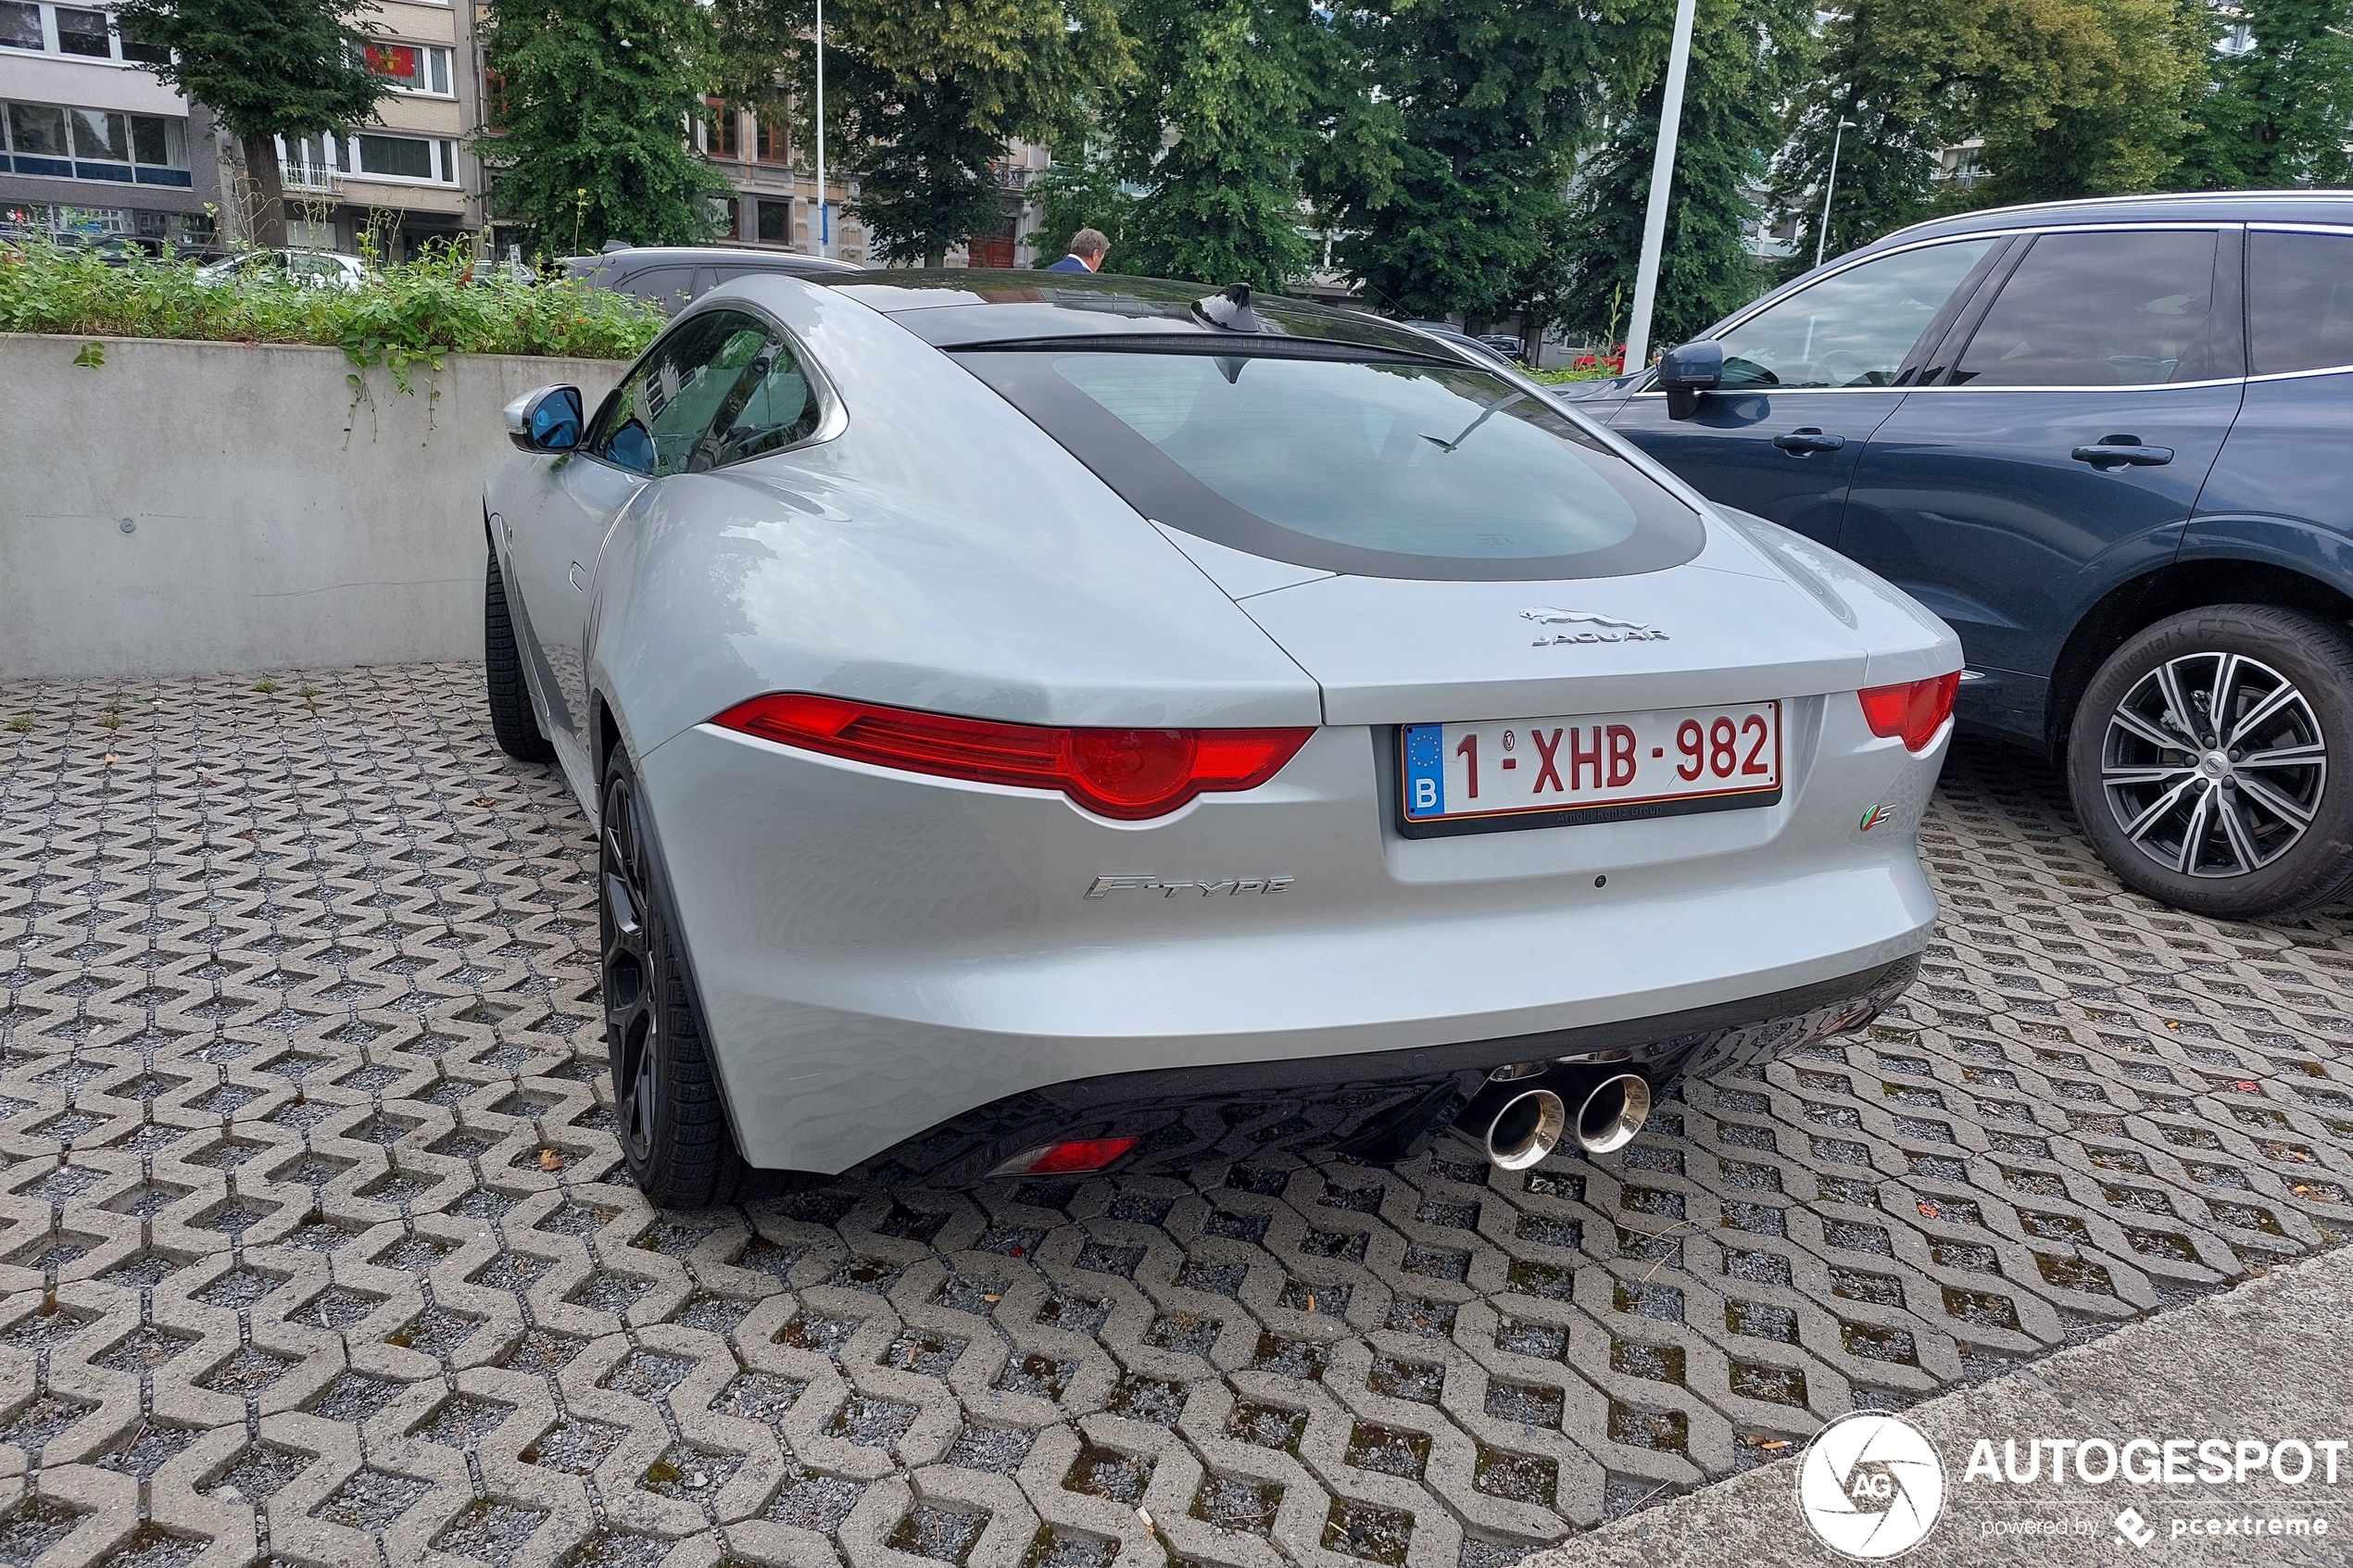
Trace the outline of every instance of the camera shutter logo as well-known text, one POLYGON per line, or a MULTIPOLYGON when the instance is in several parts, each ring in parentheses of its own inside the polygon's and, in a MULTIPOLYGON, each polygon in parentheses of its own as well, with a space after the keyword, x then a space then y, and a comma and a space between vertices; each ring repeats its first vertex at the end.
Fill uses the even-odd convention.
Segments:
POLYGON ((1847 1415, 1825 1427, 1809 1444, 1800 1462, 1796 1493, 1800 1509, 1816 1537, 1833 1551, 1860 1562, 1891 1559, 1911 1549, 1928 1535, 1940 1515, 1946 1484, 1942 1463, 1927 1437, 1908 1423, 1893 1415, 1865 1411, 1847 1415))

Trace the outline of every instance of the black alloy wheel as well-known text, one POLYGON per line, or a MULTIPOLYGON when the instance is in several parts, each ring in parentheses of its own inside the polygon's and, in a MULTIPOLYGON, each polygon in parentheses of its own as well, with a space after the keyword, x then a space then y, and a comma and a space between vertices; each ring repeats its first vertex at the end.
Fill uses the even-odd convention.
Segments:
POLYGON ((618 1135, 631 1180, 658 1207, 694 1209, 731 1201, 741 1193, 747 1173, 736 1148, 705 1046, 700 1016, 662 902, 659 862, 638 783, 625 755, 616 749, 605 773, 599 840, 600 973, 618 1135))
POLYGON ((2148 628, 2125 643, 2094 678, 2074 718, 2068 766, 2070 792, 2087 837, 2124 882, 2174 907, 2224 918, 2254 918, 2331 902, 2353 887, 2353 640, 2344 627, 2316 615, 2265 606, 2222 606, 2184 613, 2148 628))
POLYGON ((554 760, 554 749, 542 732, 533 708, 497 550, 491 547, 487 558, 484 600, 485 682, 493 734, 501 750, 520 760, 543 764, 554 760))

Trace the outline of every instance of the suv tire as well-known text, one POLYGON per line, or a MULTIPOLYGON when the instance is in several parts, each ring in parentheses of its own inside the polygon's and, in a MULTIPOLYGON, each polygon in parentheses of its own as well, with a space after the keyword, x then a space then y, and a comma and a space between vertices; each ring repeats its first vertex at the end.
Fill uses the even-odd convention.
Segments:
POLYGON ((2126 884, 2180 909, 2229 920, 2280 914, 2336 901, 2353 888, 2353 638, 2343 625, 2308 612, 2261 605, 2223 605, 2177 614, 2133 635, 2105 662, 2085 691, 2071 725, 2066 773, 2078 819, 2097 853, 2126 884))
POLYGON ((539 727, 526 684, 496 549, 488 551, 484 599, 485 670, 488 705, 494 736, 501 750, 520 760, 543 764, 554 760, 554 749, 539 727))

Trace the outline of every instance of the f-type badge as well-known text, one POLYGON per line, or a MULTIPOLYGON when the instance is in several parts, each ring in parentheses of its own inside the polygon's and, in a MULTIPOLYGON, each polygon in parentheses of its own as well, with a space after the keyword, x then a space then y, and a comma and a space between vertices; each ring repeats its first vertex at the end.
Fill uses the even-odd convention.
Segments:
POLYGON ((1114 892, 1133 891, 1156 894, 1164 897, 1173 897, 1181 892, 1203 897, 1280 894, 1291 885, 1295 878, 1286 875, 1227 879, 1167 879, 1148 875, 1112 875, 1096 877, 1083 897, 1092 899, 1102 898, 1114 892))
POLYGON ((1543 627, 1568 625, 1581 626, 1589 629, 1540 635, 1532 646, 1541 646, 1574 644, 1590 644, 1669 640, 1667 633, 1653 626, 1594 613, 1544 608, 1523 609, 1521 618, 1543 627))

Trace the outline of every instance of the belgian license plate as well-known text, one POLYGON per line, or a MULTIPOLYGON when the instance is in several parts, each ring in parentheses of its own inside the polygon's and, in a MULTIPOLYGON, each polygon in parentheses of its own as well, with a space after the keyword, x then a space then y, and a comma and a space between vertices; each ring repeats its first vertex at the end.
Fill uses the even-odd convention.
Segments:
POLYGON ((1616 820, 1772 804, 1782 784, 1780 704, 1770 702, 1714 708, 1464 723, 1406 725, 1401 729, 1403 813, 1406 826, 1444 824, 1531 827, 1581 820, 1616 820))

